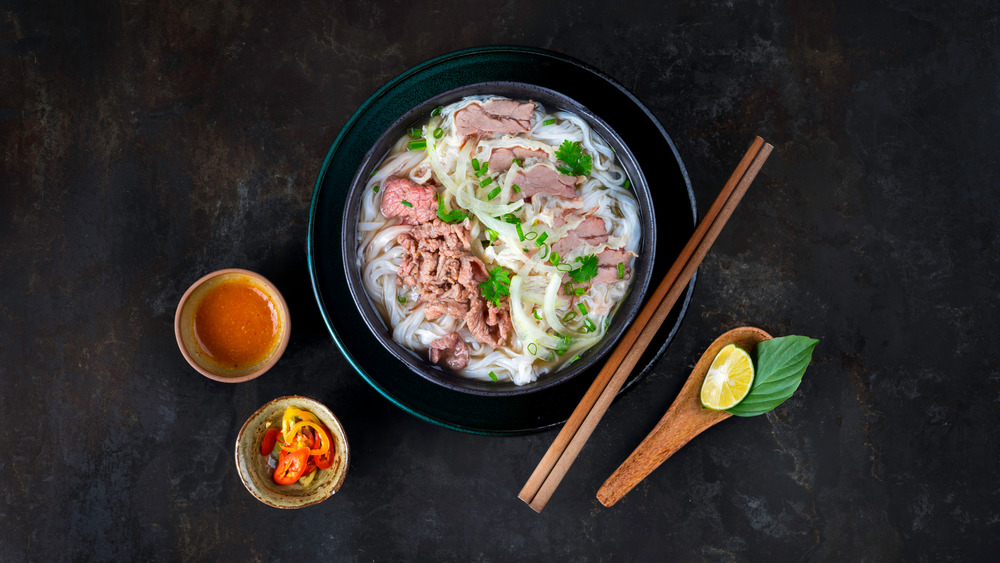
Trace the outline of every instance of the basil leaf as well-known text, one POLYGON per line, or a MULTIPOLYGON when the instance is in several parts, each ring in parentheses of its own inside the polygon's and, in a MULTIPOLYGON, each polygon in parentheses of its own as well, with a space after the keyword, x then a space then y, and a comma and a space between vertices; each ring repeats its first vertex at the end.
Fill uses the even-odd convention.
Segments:
POLYGON ((812 353, 819 340, 795 335, 771 339, 760 343, 756 347, 755 379, 749 393, 745 399, 727 411, 734 415, 745 417, 760 415, 772 410, 784 402, 796 391, 811 360, 812 353))

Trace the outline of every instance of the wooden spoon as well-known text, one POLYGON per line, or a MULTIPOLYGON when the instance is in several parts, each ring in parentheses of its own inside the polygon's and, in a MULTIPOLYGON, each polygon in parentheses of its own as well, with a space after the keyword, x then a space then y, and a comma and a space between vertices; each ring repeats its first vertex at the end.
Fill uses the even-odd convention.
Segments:
POLYGON ((633 452, 604 483, 597 493, 598 500, 605 506, 612 506, 668 458, 704 430, 732 416, 729 412, 704 409, 701 405, 700 390, 713 360, 723 347, 729 344, 735 344, 751 354, 758 343, 773 338, 767 332, 753 327, 741 327, 726 332, 712 343, 695 366, 676 399, 663 417, 649 434, 633 452))

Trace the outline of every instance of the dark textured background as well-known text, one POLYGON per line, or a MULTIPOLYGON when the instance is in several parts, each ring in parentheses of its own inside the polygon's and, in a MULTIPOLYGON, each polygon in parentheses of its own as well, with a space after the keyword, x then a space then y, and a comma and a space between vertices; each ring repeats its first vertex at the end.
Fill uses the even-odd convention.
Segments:
POLYGON ((447 2, 46 2, 2 0, 0 8, 0 555, 3 561, 180 559, 295 560, 315 556, 334 560, 586 561, 631 560, 995 561, 1000 529, 1000 458, 996 428, 1000 366, 994 330, 998 317, 998 129, 1000 125, 1000 11, 989 2, 747 1, 501 3, 447 2), (705 262, 681 333, 651 374, 613 406, 543 514, 535 515, 515 496, 557 432, 497 439, 454 432, 418 420, 389 403, 350 370, 324 329, 311 293, 304 255, 308 207, 322 159, 340 128, 363 100, 399 72, 444 52, 491 43, 551 48, 608 72, 645 102, 670 132, 690 173, 700 210, 706 209, 755 133, 774 143, 774 154, 705 262), (661 416, 704 347, 726 329, 745 324, 822 339, 799 393, 768 416, 728 421, 696 439, 611 510, 598 505, 593 492, 661 416), (193 372, 176 349, 172 329, 174 307, 187 286, 206 272, 225 267, 247 267, 272 278, 290 301, 294 331, 285 357, 265 376, 240 386, 215 383, 193 372), (243 421, 265 401, 292 392, 313 395, 338 412, 351 438, 353 460, 342 492, 323 504, 298 511, 276 511, 252 499, 239 480, 231 457, 235 436, 243 421))

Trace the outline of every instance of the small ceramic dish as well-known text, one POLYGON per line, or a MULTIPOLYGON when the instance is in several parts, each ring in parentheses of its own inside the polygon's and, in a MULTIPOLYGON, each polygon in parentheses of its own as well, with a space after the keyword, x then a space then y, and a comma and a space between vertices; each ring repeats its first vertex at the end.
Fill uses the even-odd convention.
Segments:
POLYGON ((324 405, 312 399, 301 396, 285 396, 273 400, 261 407, 248 419, 239 432, 235 447, 235 461, 240 478, 247 489, 255 498, 270 506, 285 509, 301 508, 324 501, 339 490, 344 481, 349 463, 349 447, 345 431, 338 418, 324 405), (262 455, 260 451, 262 440, 268 429, 276 425, 280 429, 282 416, 289 405, 313 413, 331 433, 335 453, 331 467, 320 471, 307 488, 298 483, 287 485, 276 484, 272 478, 273 469, 269 465, 269 456, 262 455))
MULTIPOLYGON (((290 314, 285 300, 274 284, 259 274, 244 269, 223 269, 206 275, 193 284, 183 295, 178 305, 175 316, 175 336, 181 352, 189 364, 200 373, 216 381, 235 383, 254 379, 269 370, 280 358, 287 346, 290 334, 290 314), (249 360, 241 362, 224 362, 207 352, 203 337, 196 329, 197 315, 202 305, 213 292, 227 284, 238 284, 244 288, 249 288, 269 318, 264 320, 268 331, 274 333, 265 335, 259 349, 251 355, 244 354, 249 360)), ((235 301, 230 304, 229 311, 245 317, 246 310, 241 302, 235 301)), ((240 337, 231 331, 226 337, 240 337)))

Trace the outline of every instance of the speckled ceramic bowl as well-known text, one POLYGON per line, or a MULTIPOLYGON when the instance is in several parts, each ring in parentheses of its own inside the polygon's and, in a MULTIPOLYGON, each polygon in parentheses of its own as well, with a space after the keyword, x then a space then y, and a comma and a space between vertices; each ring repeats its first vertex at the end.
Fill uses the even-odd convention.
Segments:
POLYGON ((349 289, 362 317, 376 339, 392 354, 415 373, 434 383, 454 391, 486 396, 529 394, 558 385, 590 369, 608 353, 638 313, 649 287, 657 248, 657 223, 649 184, 633 153, 619 135, 600 117, 570 97, 554 90, 527 83, 497 81, 472 84, 441 93, 423 101, 398 118, 378 139, 363 161, 353 180, 343 215, 342 240, 351 242, 342 246, 344 268, 349 289), (520 386, 508 381, 497 383, 466 378, 429 362, 425 353, 416 353, 393 340, 391 328, 379 312, 364 287, 356 244, 361 195, 370 176, 389 152, 393 144, 410 128, 423 122, 434 108, 456 102, 467 96, 493 94, 519 100, 533 100, 541 103, 550 111, 558 110, 569 111, 581 117, 615 150, 617 164, 623 168, 631 182, 641 216, 642 235, 633 269, 633 278, 627 294, 621 301, 604 338, 581 355, 579 360, 554 372, 543 375, 536 381, 520 386))
POLYGON ((241 480, 251 494, 260 501, 273 507, 285 509, 301 508, 324 501, 339 490, 345 479, 349 463, 349 446, 344 429, 337 417, 324 405, 312 399, 301 396, 285 396, 273 400, 261 407, 248 419, 239 432, 235 447, 235 461, 241 480), (329 429, 334 441, 335 454, 332 467, 321 471, 307 488, 297 483, 289 485, 277 485, 271 477, 273 471, 268 464, 269 456, 261 455, 260 448, 263 437, 267 430, 276 424, 280 427, 282 415, 289 405, 312 413, 329 429))
POLYGON ((181 352, 189 364, 200 373, 211 379, 222 382, 235 383, 251 380, 265 373, 279 360, 287 346, 290 335, 290 314, 285 300, 274 284, 261 275, 251 271, 240 269, 223 269, 211 273, 196 281, 183 295, 178 305, 175 315, 175 336, 181 352), (194 316, 200 302, 211 289, 222 281, 245 279, 257 289, 264 293, 275 307, 280 327, 280 332, 271 349, 261 360, 252 365, 230 368, 214 362, 206 356, 198 344, 194 331, 194 316))

